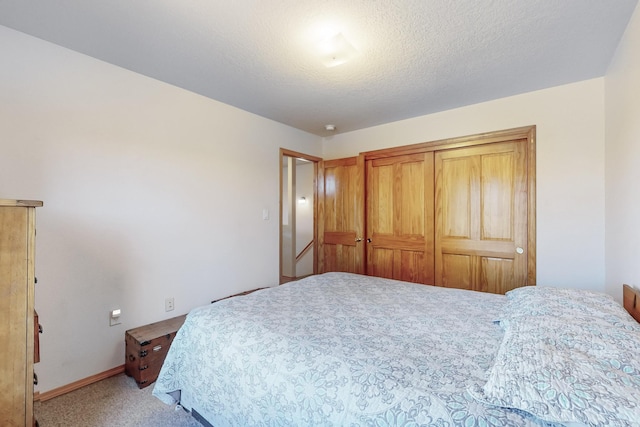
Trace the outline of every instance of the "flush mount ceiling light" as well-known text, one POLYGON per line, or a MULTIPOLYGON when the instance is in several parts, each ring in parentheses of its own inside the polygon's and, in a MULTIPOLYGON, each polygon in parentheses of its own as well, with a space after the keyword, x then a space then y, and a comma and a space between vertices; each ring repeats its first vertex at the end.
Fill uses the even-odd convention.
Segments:
POLYGON ((324 39, 316 45, 319 50, 322 62, 327 67, 334 67, 343 64, 357 55, 359 53, 352 44, 346 39, 342 33, 338 33, 334 35, 324 39))
POLYGON ((325 130, 328 131, 334 131, 336 130, 336 126, 332 124, 326 124, 325 126, 325 130))

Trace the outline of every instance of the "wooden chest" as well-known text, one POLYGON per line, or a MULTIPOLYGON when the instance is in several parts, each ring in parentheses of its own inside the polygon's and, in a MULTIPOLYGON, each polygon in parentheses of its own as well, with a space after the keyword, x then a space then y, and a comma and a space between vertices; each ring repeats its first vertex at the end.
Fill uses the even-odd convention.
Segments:
POLYGON ((134 378, 140 388, 144 388, 154 382, 157 378, 170 346, 179 329, 185 321, 186 315, 182 315, 177 317, 128 330, 125 335, 126 350, 125 365, 125 373, 134 378))

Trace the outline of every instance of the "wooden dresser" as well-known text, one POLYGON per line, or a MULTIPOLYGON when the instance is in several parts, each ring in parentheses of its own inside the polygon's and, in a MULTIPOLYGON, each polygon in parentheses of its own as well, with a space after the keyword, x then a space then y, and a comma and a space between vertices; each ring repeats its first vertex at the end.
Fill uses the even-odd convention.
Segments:
POLYGON ((35 339, 37 332, 34 317, 35 270, 34 266, 35 244, 35 208, 44 205, 39 201, 33 201, 0 199, 0 341, 2 345, 0 352, 0 419, 3 426, 30 427, 35 424, 33 413, 35 339))

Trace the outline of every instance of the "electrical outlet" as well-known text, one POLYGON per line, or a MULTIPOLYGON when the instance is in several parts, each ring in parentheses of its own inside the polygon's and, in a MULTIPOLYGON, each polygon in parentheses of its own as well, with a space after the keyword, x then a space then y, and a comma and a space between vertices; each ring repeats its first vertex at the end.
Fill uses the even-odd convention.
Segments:
POLYGON ((165 310, 166 312, 173 311, 174 309, 174 297, 170 297, 165 299, 165 310))

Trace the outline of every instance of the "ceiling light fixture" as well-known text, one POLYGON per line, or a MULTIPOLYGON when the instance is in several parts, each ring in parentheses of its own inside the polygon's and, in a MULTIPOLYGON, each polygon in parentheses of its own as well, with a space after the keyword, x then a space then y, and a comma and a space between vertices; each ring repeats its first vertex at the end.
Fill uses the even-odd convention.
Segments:
POLYGON ((325 125, 325 130, 328 131, 334 131, 336 130, 336 126, 332 124, 329 124, 325 125))
POLYGON ((320 53, 322 62, 328 68, 343 64, 357 55, 359 53, 352 44, 346 39, 342 33, 338 33, 323 40, 316 45, 320 53))

